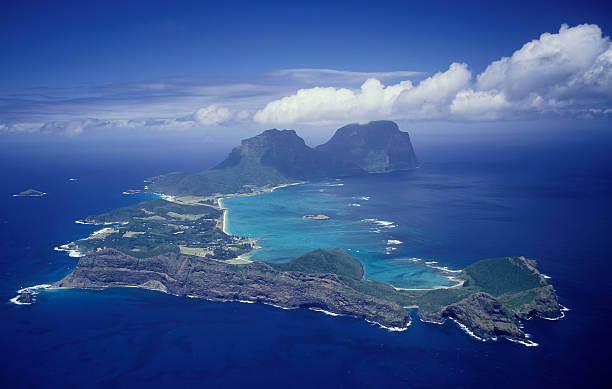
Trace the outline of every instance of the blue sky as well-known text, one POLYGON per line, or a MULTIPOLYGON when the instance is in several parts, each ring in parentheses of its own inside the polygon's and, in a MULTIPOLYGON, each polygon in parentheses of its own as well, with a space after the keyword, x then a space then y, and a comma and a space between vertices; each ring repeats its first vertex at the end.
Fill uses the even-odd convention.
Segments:
POLYGON ((612 61, 609 57, 612 13, 608 2, 460 2, 323 2, 165 2, 145 1, 123 2, 4 1, 0 33, 0 46, 4 50, 0 60, 0 133, 57 133, 77 135, 87 131, 116 131, 146 128, 165 131, 284 127, 326 128, 347 122, 389 118, 406 123, 436 121, 461 122, 589 119, 609 121, 612 114, 612 61), (535 39, 535 49, 524 46, 535 39))

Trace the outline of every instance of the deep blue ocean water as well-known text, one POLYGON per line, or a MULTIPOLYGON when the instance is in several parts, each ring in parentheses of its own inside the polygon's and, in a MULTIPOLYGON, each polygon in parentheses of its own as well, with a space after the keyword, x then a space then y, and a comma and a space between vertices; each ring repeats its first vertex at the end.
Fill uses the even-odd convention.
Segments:
MULTIPOLYGON (((292 222, 328 223, 299 219, 301 211, 330 213, 332 223, 353 221, 357 229, 326 230, 325 244, 347 243, 370 250, 361 257, 371 278, 408 282, 411 277, 430 283, 436 275, 429 267, 402 262, 402 258, 418 257, 455 270, 482 258, 520 254, 538 260, 540 270, 551 277, 562 303, 572 310, 559 322, 534 319, 525 323, 525 329, 540 346, 530 348, 505 341, 482 343, 464 334, 455 324, 434 325, 415 321, 406 332, 390 332, 354 318, 328 316, 307 310, 286 311, 255 304, 207 302, 130 289, 101 291, 57 291, 41 293, 33 306, 17 306, 7 302, 20 287, 53 282, 72 270, 77 261, 52 248, 89 234, 97 227, 74 224, 75 219, 146 199, 141 195, 121 195, 122 190, 142 187, 144 178, 165 172, 212 165, 221 154, 187 153, 95 149, 62 152, 21 145, 1 148, 0 161, 0 302, 0 383, 2 387, 117 387, 187 385, 210 387, 417 387, 539 387, 606 386, 610 356, 611 285, 612 168, 609 134, 590 134, 553 141, 543 136, 527 136, 525 141, 415 143, 422 167, 414 171, 342 180, 343 186, 328 186, 311 196, 327 196, 331 206, 321 202, 292 212, 292 222), (12 194, 31 187, 49 193, 41 198, 12 198, 12 194), (396 226, 379 232, 363 218, 390 221, 396 226), (403 242, 387 256, 388 240, 403 242), (360 203, 362 207, 348 207, 346 199, 360 203), (401 274, 402 266, 409 271, 409 278, 401 274)), ((255 255, 268 255, 270 259, 293 255, 291 244, 273 244, 284 240, 279 234, 267 234, 265 248, 255 255)), ((314 185, 280 190, 269 195, 291 199, 302 191, 321 188, 314 185)), ((240 233, 260 234, 261 226, 245 227, 240 233)), ((239 220, 230 216, 230 229, 238 228, 239 220)), ((299 247, 319 246, 307 241, 299 247)), ((282 206, 282 202, 272 201, 267 205, 282 206)))

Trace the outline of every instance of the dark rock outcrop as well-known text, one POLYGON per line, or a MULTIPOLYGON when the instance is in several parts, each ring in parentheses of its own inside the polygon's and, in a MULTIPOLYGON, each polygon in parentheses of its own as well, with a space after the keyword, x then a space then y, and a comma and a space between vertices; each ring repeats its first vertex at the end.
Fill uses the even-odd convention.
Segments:
POLYGON ((388 327, 405 328, 410 324, 410 317, 407 311, 395 303, 390 302, 358 292, 344 284, 336 274, 309 274, 292 271, 278 271, 266 263, 258 262, 242 265, 231 265, 211 260, 173 254, 163 255, 147 258, 134 258, 112 248, 81 257, 75 271, 53 285, 59 288, 74 288, 95 289, 100 288, 134 286, 181 296, 186 296, 225 301, 247 301, 271 304, 285 308, 316 308, 338 314, 356 316, 388 327))
POLYGON ((35 299, 32 293, 27 291, 23 291, 25 292, 20 293, 18 297, 17 298, 17 302, 21 304, 30 304, 34 303, 35 299))
POLYGON ((526 336, 519 328, 519 321, 536 316, 552 319, 562 317, 562 307, 559 303, 554 289, 538 271, 535 261, 522 257, 506 257, 479 261, 465 268, 459 277, 464 280, 463 286, 457 288, 430 291, 420 297, 418 314, 423 321, 442 323, 445 319, 450 318, 465 326, 477 336, 486 339, 502 336, 517 340, 524 340, 526 336))
POLYGON ((479 292, 471 295, 467 298, 449 306, 443 311, 442 316, 452 318, 464 325, 477 336, 484 339, 500 336, 508 336, 512 338, 524 338, 525 336, 518 326, 518 322, 512 313, 506 310, 501 303, 492 296, 483 292, 479 292))
POLYGON ((533 316, 537 316, 552 319, 558 318, 562 316, 562 308, 558 301, 558 298, 552 285, 547 285, 532 291, 533 295, 525 304, 521 305, 514 310, 517 317, 521 319, 527 319, 533 316))

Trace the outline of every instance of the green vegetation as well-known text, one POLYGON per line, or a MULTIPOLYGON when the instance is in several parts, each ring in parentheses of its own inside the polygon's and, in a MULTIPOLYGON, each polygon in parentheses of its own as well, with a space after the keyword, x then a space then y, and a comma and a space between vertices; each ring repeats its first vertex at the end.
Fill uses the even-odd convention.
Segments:
POLYGON ((100 234, 76 242, 79 251, 87 253, 103 248, 114 248, 130 255, 141 258, 172 252, 205 257, 222 260, 234 258, 252 249, 251 242, 226 235, 219 227, 222 211, 206 205, 190 205, 173 203, 162 199, 157 199, 114 210, 100 215, 87 217, 87 222, 98 223, 117 223, 113 228, 113 233, 100 234))
POLYGON ((403 306, 413 305, 416 301, 415 297, 423 293, 418 291, 412 292, 399 291, 390 285, 381 282, 368 280, 363 279, 363 269, 362 264, 344 251, 344 250, 336 248, 332 250, 320 249, 310 252, 296 259, 282 263, 269 263, 272 267, 280 271, 295 271, 309 274, 322 273, 330 273, 338 275, 342 282, 353 289, 362 293, 396 303, 403 306))
MULTIPOLYGON (((483 337, 491 337, 503 334, 523 338, 523 334, 517 326, 516 317, 525 318, 535 313, 548 317, 558 317, 561 311, 554 290, 539 274, 533 262, 522 257, 502 258, 481 261, 467 267, 459 277, 463 282, 454 287, 431 290, 402 290, 385 283, 363 279, 364 272, 361 264, 341 249, 328 250, 319 249, 285 263, 250 263, 239 256, 253 249, 252 241, 227 235, 220 228, 223 212, 213 205, 220 195, 243 193, 254 194, 278 185, 299 181, 412 168, 418 166, 408 134, 401 132, 394 122, 380 121, 362 125, 351 125, 340 128, 329 142, 313 150, 291 130, 269 130, 257 136, 244 140, 223 162, 212 169, 199 173, 174 173, 154 178, 149 190, 178 196, 175 203, 161 199, 144 202, 86 218, 89 223, 114 225, 88 238, 69 244, 67 248, 90 254, 105 248, 116 249, 132 257, 145 258, 171 253, 177 255, 161 256, 150 261, 135 260, 133 272, 120 285, 131 285, 146 270, 158 274, 160 258, 168 262, 165 270, 172 274, 187 271, 186 276, 172 281, 183 285, 176 293, 183 293, 185 280, 191 276, 203 282, 216 277, 217 283, 200 285, 202 296, 213 294, 216 298, 224 294, 235 301, 244 289, 252 289, 247 296, 252 301, 284 302, 294 294, 298 295, 306 290, 311 294, 304 303, 293 302, 291 306, 311 306, 310 298, 325 298, 321 307, 335 306, 344 313, 348 305, 342 294, 355 297, 359 303, 385 307, 378 316, 395 311, 400 315, 391 324, 405 326, 408 314, 402 307, 418 306, 419 314, 424 320, 441 321, 446 317, 454 317, 483 337), (296 272, 319 275, 306 278, 295 274, 290 277, 282 272, 296 272), (194 257, 224 261, 223 265, 194 257), (180 266, 186 259, 192 264, 187 268, 180 266), (366 298, 354 291, 379 299, 366 298), (318 289, 328 292, 325 297, 318 289)), ((137 286, 148 285, 166 291, 168 286, 158 281, 143 279, 137 286)), ((83 259, 84 267, 90 267, 94 275, 104 274, 105 268, 97 269, 89 260, 99 254, 83 259)), ((109 250, 98 255, 110 255, 109 267, 126 265, 113 260, 121 253, 109 250)), ((97 285, 111 280, 96 276, 92 283, 97 285)), ((309 219, 327 219, 326 215, 305 215, 309 219)), ((125 276, 124 268, 111 276, 125 276)), ((35 195, 31 189, 21 195, 35 195)))
POLYGON ((427 291, 416 299, 416 303, 419 307, 419 310, 428 313, 436 313, 441 311, 444 307, 455 303, 478 291, 473 288, 467 287, 459 287, 457 288, 452 288, 438 289, 427 291))
POLYGON ((418 165, 408 133, 401 132, 396 123, 389 121, 374 121, 366 124, 350 124, 337 130, 332 138, 325 144, 317 146, 316 150, 329 155, 336 162, 345 165, 350 163, 368 172, 379 172, 414 168, 418 165))
POLYGON ((361 279, 363 276, 363 270, 360 263, 341 249, 328 250, 322 249, 318 249, 288 262, 282 263, 271 263, 270 265, 280 271, 295 271, 312 274, 313 273, 332 273, 344 277, 355 279, 361 279))
POLYGON ((233 193, 250 193, 259 188, 306 180, 322 179, 334 177, 361 174, 365 172, 379 172, 415 168, 417 163, 408 133, 400 131, 395 123, 388 121, 376 121, 361 125, 355 124, 338 129, 330 141, 315 148, 310 147, 292 130, 268 130, 254 137, 243 140, 241 145, 235 148, 225 160, 212 169, 197 173, 173 173, 153 178, 150 187, 151 191, 182 196, 189 195, 206 196, 233 193))
POLYGON ((342 282, 348 286, 362 293, 388 301, 394 302, 401 306, 412 306, 417 303, 417 299, 424 291, 404 291, 398 290, 388 284, 382 282, 369 280, 357 279, 353 279, 345 277, 341 277, 342 282))
POLYGON ((500 297, 499 299, 502 303, 505 306, 511 310, 517 309, 522 306, 533 303, 532 302, 539 297, 538 296, 537 289, 530 289, 532 290, 523 291, 515 294, 505 295, 500 297))
POLYGON ((512 258, 498 258, 479 261, 465 268, 465 272, 468 277, 467 283, 472 285, 480 290, 495 296, 499 296, 505 293, 514 293, 543 286, 541 279, 538 273, 523 260, 512 258))
POLYGON ((116 209, 99 215, 86 217, 87 222, 97 223, 101 224, 106 223, 120 223, 133 220, 139 218, 145 219, 154 216, 158 216, 158 220, 175 218, 173 219, 182 220, 186 216, 196 215, 210 219, 217 219, 222 216, 222 211, 207 205, 187 205, 170 202, 163 199, 155 199, 130 206, 116 209))
POLYGON ((535 262, 521 258, 501 258, 479 261, 466 268, 459 278, 465 281, 462 286, 429 290, 399 290, 386 283, 363 279, 363 269, 360 263, 341 249, 328 250, 320 249, 288 262, 269 264, 275 269, 281 271, 294 271, 311 274, 318 273, 329 273, 336 274, 344 284, 359 292, 404 306, 418 306, 420 314, 435 320, 442 320, 440 315, 445 308, 461 301, 478 292, 485 292, 495 296, 508 312, 515 312, 526 306, 532 305, 542 296, 547 296, 541 292, 546 285, 535 268, 535 262))
POLYGON ((213 169, 197 173, 173 173, 156 177, 151 185, 151 190, 158 192, 176 195, 191 195, 206 196, 218 194, 239 193, 250 193, 258 188, 275 186, 293 181, 283 176, 279 172, 272 168, 259 165, 249 165, 246 161, 238 165, 224 169, 213 169))

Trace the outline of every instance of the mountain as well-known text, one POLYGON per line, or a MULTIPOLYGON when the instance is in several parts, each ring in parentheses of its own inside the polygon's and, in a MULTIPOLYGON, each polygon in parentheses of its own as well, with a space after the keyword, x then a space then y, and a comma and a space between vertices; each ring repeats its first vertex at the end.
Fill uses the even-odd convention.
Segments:
POLYGON ((229 156, 212 170, 239 169, 251 169, 256 166, 260 168, 271 168, 290 180, 306 180, 326 178, 331 176, 359 174, 363 172, 355 165, 343 168, 342 164, 334 165, 333 159, 327 155, 307 146, 302 138, 298 136, 294 130, 284 130, 270 129, 259 135, 242 141, 240 146, 233 149, 229 156))
POLYGON ((373 121, 366 124, 350 124, 337 130, 333 137, 326 143, 315 148, 336 160, 357 165, 366 172, 375 173, 416 168, 418 164, 408 133, 400 131, 396 123, 389 121, 373 121))
POLYGON ((151 191, 174 195, 193 195, 204 196, 231 193, 249 193, 258 188, 274 186, 298 181, 315 180, 377 172, 385 172, 416 167, 417 163, 408 134, 400 131, 395 123, 387 121, 379 121, 361 125, 355 124, 343 127, 337 131, 330 141, 315 148, 308 147, 304 140, 292 130, 282 130, 272 129, 242 141, 240 146, 234 148, 226 159, 212 169, 198 173, 172 173, 154 178, 149 188, 151 191))

